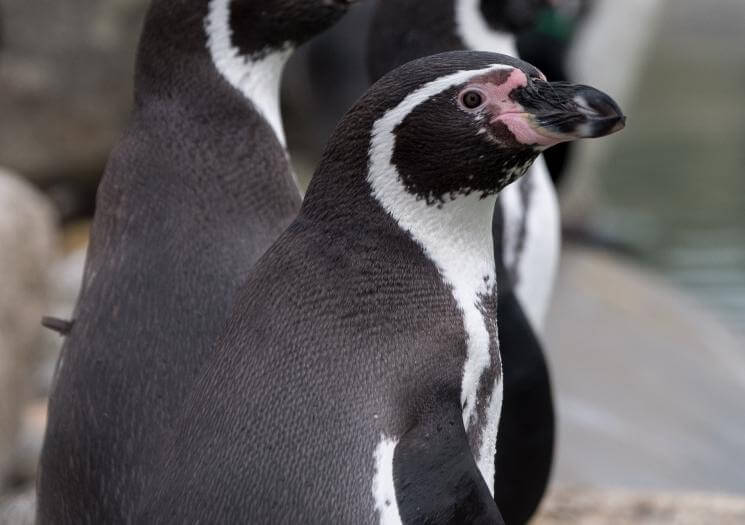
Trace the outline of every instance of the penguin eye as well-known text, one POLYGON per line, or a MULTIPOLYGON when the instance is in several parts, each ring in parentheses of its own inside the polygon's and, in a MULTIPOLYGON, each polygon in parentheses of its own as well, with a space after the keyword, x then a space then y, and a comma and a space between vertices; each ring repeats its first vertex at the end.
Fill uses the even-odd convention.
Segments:
POLYGON ((479 92, 474 90, 470 90, 463 93, 461 97, 462 104, 469 109, 475 109, 483 104, 483 95, 479 92))

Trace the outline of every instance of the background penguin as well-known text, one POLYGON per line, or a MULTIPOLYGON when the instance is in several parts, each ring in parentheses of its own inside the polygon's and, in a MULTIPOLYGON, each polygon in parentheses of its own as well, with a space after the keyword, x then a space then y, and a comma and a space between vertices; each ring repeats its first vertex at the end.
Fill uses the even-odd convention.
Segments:
MULTIPOLYGON (((495 210, 494 225, 498 283, 500 347, 504 366, 505 407, 502 414, 497 461, 495 497, 507 522, 511 524, 525 523, 536 510, 548 483, 553 457, 555 424, 550 379, 544 352, 535 331, 540 332, 549 302, 560 251, 560 219, 556 194, 542 158, 539 158, 525 177, 501 191, 495 210)), ((372 78, 377 78, 389 70, 410 59, 452 49, 471 48, 517 55, 515 33, 533 24, 548 0, 431 0, 425 3, 414 0, 379 0, 370 31, 368 64, 372 78)))
POLYGON ((49 422, 41 460, 39 482, 39 521, 58 523, 128 523, 155 451, 226 318, 236 290, 252 265, 294 218, 302 200, 287 163, 278 103, 280 73, 294 46, 330 26, 348 9, 348 0, 153 0, 148 14, 138 52, 134 111, 128 127, 111 156, 99 192, 81 293, 67 340, 61 353, 49 406, 49 422))
MULTIPOLYGON (((520 57, 536 66, 552 81, 571 81, 568 71, 569 52, 579 26, 587 19, 595 0, 550 0, 553 6, 541 9, 535 22, 529 29, 520 32, 517 36, 517 48, 520 57)), ((567 166, 570 160, 571 143, 564 143, 545 151, 544 157, 553 181, 558 190, 561 190, 567 174, 567 166)))
POLYGON ((546 83, 536 69, 514 58, 489 53, 455 52, 422 59, 406 65, 380 80, 350 111, 337 128, 307 192, 300 215, 256 265, 211 358, 185 404, 177 426, 154 468, 163 475, 146 492, 150 496, 138 522, 303 523, 501 523, 491 492, 494 472, 494 451, 501 401, 501 369, 498 345, 494 255, 491 226, 497 191, 523 174, 543 148, 560 141, 611 133, 624 125, 620 110, 607 96, 589 87, 546 83))

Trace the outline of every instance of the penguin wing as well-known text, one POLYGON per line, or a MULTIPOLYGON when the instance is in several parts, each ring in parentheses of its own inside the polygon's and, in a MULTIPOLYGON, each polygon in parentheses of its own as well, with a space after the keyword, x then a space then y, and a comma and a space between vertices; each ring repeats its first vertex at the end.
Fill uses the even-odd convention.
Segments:
POLYGON ((396 482, 399 513, 403 523, 449 524, 454 523, 493 524, 504 524, 501 514, 475 462, 462 421, 461 409, 456 397, 446 394, 431 404, 431 412, 421 414, 416 425, 402 436, 395 449, 393 472, 396 482))

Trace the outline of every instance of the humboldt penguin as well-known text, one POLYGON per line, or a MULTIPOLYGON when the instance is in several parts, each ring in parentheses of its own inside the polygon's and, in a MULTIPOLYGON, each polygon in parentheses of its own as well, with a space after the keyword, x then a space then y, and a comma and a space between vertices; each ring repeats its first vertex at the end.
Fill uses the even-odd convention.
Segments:
POLYGON ((349 0, 153 0, 148 11, 137 55, 134 108, 126 130, 110 156, 98 194, 82 288, 58 363, 49 406, 49 420, 41 459, 38 486, 38 518, 41 523, 130 523, 147 476, 152 458, 225 321, 238 288, 257 259, 295 217, 302 201, 285 152, 278 95, 281 72, 294 47, 335 23, 348 9, 349 0))
POLYGON ((498 192, 525 173, 543 149, 561 141, 605 135, 623 127, 624 117, 610 97, 588 86, 548 83, 538 70, 514 57, 461 50, 416 60, 383 77, 350 110, 334 132, 308 190, 299 217, 257 263, 241 290, 230 318, 154 466, 158 473, 136 521, 146 523, 503 523, 493 496, 495 447, 502 400, 492 216, 498 192))
MULTIPOLYGON (((560 219, 556 192, 541 155, 524 177, 501 192, 495 210, 493 228, 495 242, 498 285, 500 346, 504 367, 505 406, 502 414, 497 460, 495 497, 507 522, 511 524, 525 523, 537 508, 548 484, 552 466, 555 434, 554 410, 549 372, 540 337, 551 294, 560 252, 560 219)), ((425 3, 414 0, 378 0, 369 35, 368 64, 371 77, 377 78, 409 59, 449 50, 468 49, 492 51, 517 56, 516 34, 532 25, 549 0, 431 0, 425 3)))

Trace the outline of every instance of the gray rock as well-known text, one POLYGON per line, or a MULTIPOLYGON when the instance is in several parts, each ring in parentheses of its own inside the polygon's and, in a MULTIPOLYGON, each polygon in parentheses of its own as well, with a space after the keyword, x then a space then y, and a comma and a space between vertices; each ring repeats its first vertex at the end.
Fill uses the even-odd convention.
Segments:
POLYGON ((16 176, 0 169, 0 480, 6 476, 12 459, 23 406, 30 394, 28 380, 37 357, 41 339, 40 320, 47 307, 47 268, 54 256, 55 246, 55 217, 48 202, 26 183, 16 176))
POLYGON ((4 164, 34 178, 98 175, 116 138, 119 134, 131 105, 132 75, 136 44, 147 0, 69 0, 62 2, 55 0, 3 0, 3 47, 0 61, 0 158, 4 164))

